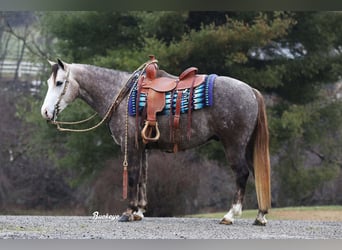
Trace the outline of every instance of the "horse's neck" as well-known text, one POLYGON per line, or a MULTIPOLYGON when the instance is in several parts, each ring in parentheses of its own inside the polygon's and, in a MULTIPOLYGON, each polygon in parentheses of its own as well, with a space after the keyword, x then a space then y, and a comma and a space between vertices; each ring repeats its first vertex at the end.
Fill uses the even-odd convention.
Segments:
POLYGON ((97 112, 102 116, 104 115, 112 103, 115 97, 119 92, 125 80, 129 77, 129 73, 113 70, 87 65, 77 64, 73 64, 72 67, 73 78, 79 83, 80 87, 79 94, 80 98, 84 100, 87 103, 97 112))

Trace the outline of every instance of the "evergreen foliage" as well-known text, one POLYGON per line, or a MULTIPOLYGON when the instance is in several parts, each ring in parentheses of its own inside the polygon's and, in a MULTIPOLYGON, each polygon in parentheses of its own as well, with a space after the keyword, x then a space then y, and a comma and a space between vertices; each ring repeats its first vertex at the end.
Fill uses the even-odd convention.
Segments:
MULTIPOLYGON (((271 152, 279 159, 273 162, 273 182, 279 192, 275 202, 279 205, 295 205, 311 203, 315 191, 324 187, 324 183, 338 177, 342 166, 340 153, 342 145, 342 108, 341 99, 332 99, 325 94, 328 84, 334 83, 341 79, 342 65, 342 14, 338 12, 100 12, 56 12, 43 15, 44 29, 56 38, 55 54, 69 62, 87 63, 105 67, 128 71, 132 71, 148 58, 153 53, 159 61, 160 68, 177 75, 188 66, 195 66, 199 68, 200 73, 213 73, 234 77, 246 82, 264 93, 278 98, 268 108, 271 137, 271 152), (308 158, 316 156, 318 160, 316 165, 309 166, 308 158)), ((41 129, 39 137, 49 132, 50 145, 58 145, 52 139, 62 141, 64 149, 70 153, 61 157, 56 157, 59 164, 73 169, 79 173, 82 178, 91 176, 102 167, 98 164, 111 157, 117 149, 110 140, 109 132, 104 128, 85 136, 68 134, 61 137, 51 130, 41 129)), ((90 111, 83 105, 76 103, 64 117, 74 120, 89 115, 90 111)), ((215 143, 200 149, 203 154, 218 160, 219 147, 215 143)), ((46 148, 51 158, 56 151, 51 148, 46 148)))

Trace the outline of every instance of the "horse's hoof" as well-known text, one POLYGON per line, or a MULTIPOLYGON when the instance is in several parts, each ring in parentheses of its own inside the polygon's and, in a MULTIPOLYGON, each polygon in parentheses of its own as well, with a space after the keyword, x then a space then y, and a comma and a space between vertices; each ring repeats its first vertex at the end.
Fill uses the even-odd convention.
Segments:
POLYGON ((257 219, 256 219, 253 224, 253 225, 260 226, 266 226, 266 222, 261 221, 257 219))
POLYGON ((230 225, 234 224, 233 223, 232 221, 225 218, 223 218, 220 222, 219 224, 230 225))
POLYGON ((133 219, 134 221, 138 221, 142 220, 142 217, 136 214, 133 215, 133 219))
POLYGON ((121 222, 139 221, 142 220, 142 216, 138 215, 139 214, 124 213, 119 217, 118 221, 121 222))
POLYGON ((133 221, 134 219, 132 214, 129 214, 125 213, 121 215, 118 220, 120 222, 126 222, 133 221))

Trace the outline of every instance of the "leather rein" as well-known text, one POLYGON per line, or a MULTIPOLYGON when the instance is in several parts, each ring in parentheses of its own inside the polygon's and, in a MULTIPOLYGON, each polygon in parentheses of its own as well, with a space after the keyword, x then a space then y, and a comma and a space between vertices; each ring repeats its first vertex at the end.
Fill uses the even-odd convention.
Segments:
POLYGON ((95 125, 91 127, 84 129, 73 129, 69 128, 61 127, 61 125, 76 125, 85 123, 91 120, 97 116, 97 113, 95 113, 90 117, 83 120, 71 122, 67 121, 57 121, 57 116, 59 113, 59 106, 62 98, 66 93, 69 82, 70 68, 68 71, 66 77, 64 81, 64 88, 57 101, 54 108, 54 116, 53 114, 54 119, 49 122, 55 125, 59 131, 68 132, 87 132, 97 128, 101 125, 108 119, 110 118, 113 112, 114 112, 131 89, 130 83, 132 78, 133 78, 139 70, 140 72, 138 78, 142 75, 147 66, 153 63, 157 63, 157 60, 149 60, 137 68, 131 75, 122 88, 119 93, 115 98, 102 119, 95 125))

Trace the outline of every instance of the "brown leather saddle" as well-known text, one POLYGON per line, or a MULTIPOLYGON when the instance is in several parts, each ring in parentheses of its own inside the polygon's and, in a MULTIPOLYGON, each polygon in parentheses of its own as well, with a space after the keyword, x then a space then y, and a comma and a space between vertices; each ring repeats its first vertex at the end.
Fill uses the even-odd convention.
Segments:
MULTIPOLYGON (((203 83, 206 75, 198 75, 197 73, 198 69, 195 67, 191 67, 182 72, 178 78, 164 77, 157 77, 158 67, 157 63, 153 62, 148 65, 145 70, 146 74, 141 76, 138 82, 138 99, 140 94, 141 93, 145 93, 147 97, 146 104, 146 111, 147 115, 144 126, 141 132, 142 139, 145 144, 158 141, 160 134, 157 119, 157 113, 162 111, 164 108, 166 103, 165 96, 166 92, 177 93, 176 103, 174 113, 173 121, 171 124, 171 131, 173 131, 172 139, 175 146, 174 151, 178 151, 178 145, 179 139, 176 138, 177 130, 179 130, 179 124, 181 109, 182 92, 186 89, 190 90, 189 98, 188 121, 188 137, 190 140, 191 116, 191 108, 193 92, 193 89, 203 83)), ((151 61, 155 61, 154 56, 150 56, 151 61)), ((172 117, 172 112, 170 112, 170 117, 172 117)))

